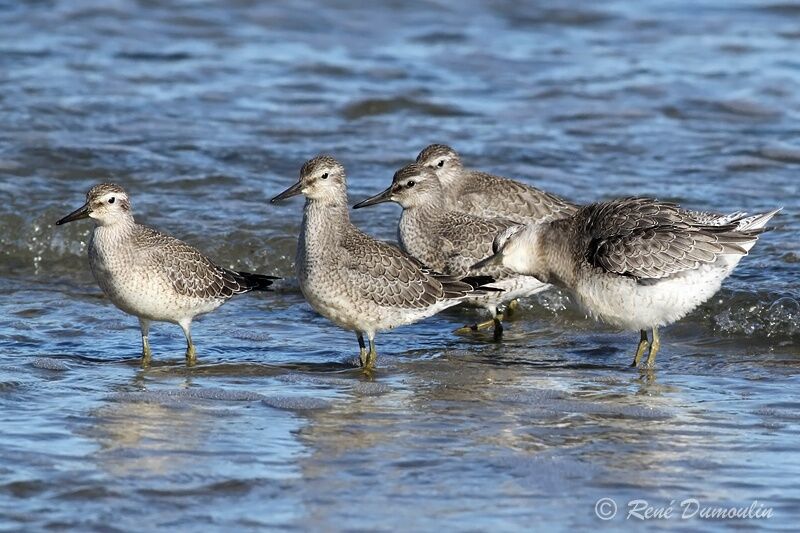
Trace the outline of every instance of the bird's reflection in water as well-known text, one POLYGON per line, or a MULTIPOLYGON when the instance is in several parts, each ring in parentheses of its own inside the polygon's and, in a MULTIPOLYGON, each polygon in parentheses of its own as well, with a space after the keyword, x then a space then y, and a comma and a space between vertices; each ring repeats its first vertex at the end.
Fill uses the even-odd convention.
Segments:
MULTIPOLYGON (((100 446, 100 450, 96 457, 104 469, 116 476, 141 475, 163 475, 183 471, 188 463, 196 459, 194 451, 202 449, 212 416, 207 407, 193 405, 191 401, 163 392, 147 392, 142 375, 137 375, 134 381, 139 391, 130 393, 120 393, 111 397, 111 401, 94 412, 95 423, 91 430, 92 435, 100 446)), ((191 385, 191 379, 185 379, 180 386, 185 389, 191 385)))

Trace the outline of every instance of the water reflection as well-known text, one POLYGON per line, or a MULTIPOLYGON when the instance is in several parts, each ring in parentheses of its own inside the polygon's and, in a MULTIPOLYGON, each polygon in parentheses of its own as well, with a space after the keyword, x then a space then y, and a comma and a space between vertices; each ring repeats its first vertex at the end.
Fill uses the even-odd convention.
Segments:
MULTIPOLYGON (((576 531, 598 527, 592 506, 599 497, 668 499, 690 497, 739 504, 759 497, 780 511, 768 527, 792 529, 800 502, 797 497, 800 364, 797 273, 800 220, 797 42, 796 8, 746 0, 729 1, 550 5, 541 2, 373 3, 178 2, 169 5, 121 0, 99 10, 95 2, 77 1, 17 4, 0 10, 0 106, 4 119, 0 142, 0 509, 10 529, 392 529, 515 530, 553 521, 576 531), (269 206, 266 201, 296 176, 301 162, 324 150, 347 162, 352 199, 378 189, 400 167, 431 141, 453 143, 470 165, 523 179, 576 202, 633 194, 652 195, 699 209, 763 211, 783 204, 776 226, 704 308, 666 330, 656 373, 628 370, 634 339, 585 319, 565 296, 555 291, 530 300, 510 323, 503 342, 449 333, 474 316, 456 309, 381 336, 379 366, 371 380, 352 369, 353 338, 308 310, 291 276, 269 295, 234 300, 196 327, 200 365, 183 367, 183 339, 166 325, 154 327, 155 366, 144 373, 137 367, 138 327, 101 297, 85 263, 86 227, 52 228, 68 198, 78 198, 94 183, 111 179, 136 192, 138 219, 184 239, 235 269, 290 276, 301 212, 299 206, 269 206)), ((351 215, 359 226, 382 239, 395 240, 398 210, 388 206, 351 215)))

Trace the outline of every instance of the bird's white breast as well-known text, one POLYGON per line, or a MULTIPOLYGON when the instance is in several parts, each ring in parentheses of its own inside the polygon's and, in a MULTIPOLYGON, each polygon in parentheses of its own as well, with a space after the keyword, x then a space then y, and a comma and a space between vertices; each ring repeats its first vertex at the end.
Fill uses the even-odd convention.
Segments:
POLYGON ((704 264, 695 269, 677 274, 663 279, 639 283, 635 279, 608 273, 598 274, 597 270, 592 271, 592 275, 580 276, 573 291, 582 307, 592 316, 615 326, 632 330, 641 330, 670 324, 682 318, 714 295, 720 288, 723 281, 737 264, 741 256, 723 256, 714 264, 704 264))
POLYGON ((138 249, 129 235, 112 227, 99 226, 95 229, 89 244, 89 261, 91 270, 99 286, 110 300, 123 311, 144 318, 160 321, 175 322, 214 310, 225 300, 208 300, 182 295, 176 291, 160 264, 149 259, 145 250, 138 249))

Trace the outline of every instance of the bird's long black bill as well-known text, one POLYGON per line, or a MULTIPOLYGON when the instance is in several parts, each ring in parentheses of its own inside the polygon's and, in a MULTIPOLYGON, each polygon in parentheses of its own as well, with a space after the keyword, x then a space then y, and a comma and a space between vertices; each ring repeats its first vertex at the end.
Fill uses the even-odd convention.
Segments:
POLYGON ((89 207, 88 203, 62 218, 55 223, 56 225, 60 225, 77 220, 84 219, 89 217, 89 207))
POLYGON ((487 266, 500 265, 502 264, 502 253, 497 253, 482 260, 476 263, 469 268, 474 271, 487 266))
POLYGON ((392 187, 390 187, 385 190, 354 205, 352 209, 357 209, 374 205, 386 202, 391 201, 391 197, 393 193, 392 187))
POLYGON ((271 203, 275 203, 279 201, 284 200, 302 193, 303 183, 299 181, 284 191, 274 197, 270 201, 271 203))

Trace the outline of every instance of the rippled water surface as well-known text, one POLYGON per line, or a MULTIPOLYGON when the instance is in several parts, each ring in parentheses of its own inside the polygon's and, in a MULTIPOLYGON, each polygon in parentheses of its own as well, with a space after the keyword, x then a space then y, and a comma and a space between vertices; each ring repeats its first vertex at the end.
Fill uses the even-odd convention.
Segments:
MULTIPOLYGON (((691 497, 707 505, 749 506, 754 499, 774 509, 773 517, 745 525, 792 530, 800 517, 800 352, 800 238, 800 4, 765 0, 694 2, 387 2, 185 2, 65 0, 0 4, 0 506, 2 529, 217 529, 430 530, 511 530, 548 522, 566 529, 623 526, 628 501, 639 497, 661 507, 691 497), (471 310, 451 310, 422 323, 379 335, 379 370, 370 380, 351 367, 356 340, 309 310, 291 273, 302 202, 271 206, 268 199, 293 182, 303 161, 319 152, 333 153, 347 165, 352 200, 385 188, 393 171, 430 142, 452 143, 470 165, 526 180, 580 202, 631 194, 654 195, 700 209, 761 211, 784 205, 773 231, 763 237, 713 300, 665 331, 655 373, 628 369, 637 336, 592 323, 559 291, 525 301, 498 345, 487 335, 459 336, 451 330, 478 317, 471 310), (194 325, 200 365, 183 366, 184 337, 175 325, 155 324, 151 335, 155 364, 145 372, 138 367, 138 324, 104 300, 86 264, 87 221, 54 228, 52 222, 81 204, 87 187, 110 178, 129 189, 137 218, 195 244, 225 266, 286 277, 276 292, 239 297, 194 325), (607 523, 595 516, 595 502, 604 496, 616 500, 621 512, 607 523)), ((399 208, 387 205, 352 213, 355 223, 386 240, 393 239, 399 208)), ((651 526, 728 527, 735 522, 682 522, 674 517, 651 526)))

